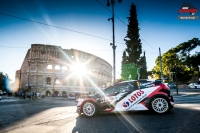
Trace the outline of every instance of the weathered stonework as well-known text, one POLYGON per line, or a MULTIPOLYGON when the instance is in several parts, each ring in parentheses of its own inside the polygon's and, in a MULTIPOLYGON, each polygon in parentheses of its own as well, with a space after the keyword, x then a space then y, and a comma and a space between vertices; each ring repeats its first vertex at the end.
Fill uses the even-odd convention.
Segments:
POLYGON ((20 86, 21 89, 28 89, 28 86, 31 86, 31 92, 39 92, 42 94, 47 95, 51 94, 60 95, 66 94, 67 92, 75 90, 79 90, 91 92, 96 92, 95 88, 102 88, 110 85, 112 80, 112 67, 109 63, 102 59, 94 55, 81 51, 74 49, 63 49, 59 46, 48 45, 40 44, 32 44, 30 49, 28 50, 24 60, 21 67, 21 73, 18 69, 16 72, 16 79, 21 79, 20 86), (80 79, 80 75, 75 74, 75 71, 72 70, 73 66, 78 62, 84 64, 86 69, 86 73, 80 79))

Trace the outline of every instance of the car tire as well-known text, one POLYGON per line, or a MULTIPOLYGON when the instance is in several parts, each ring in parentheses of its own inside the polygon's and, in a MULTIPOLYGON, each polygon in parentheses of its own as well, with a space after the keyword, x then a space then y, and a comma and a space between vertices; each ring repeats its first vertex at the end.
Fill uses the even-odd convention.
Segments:
POLYGON ((150 106, 152 111, 156 113, 163 114, 161 113, 165 113, 169 111, 169 103, 165 98, 161 97, 157 97, 153 99, 150 103, 151 105, 150 106))
POLYGON ((99 112, 97 107, 95 103, 93 102, 87 101, 89 102, 85 102, 82 107, 82 111, 85 116, 91 117, 95 115, 99 112))

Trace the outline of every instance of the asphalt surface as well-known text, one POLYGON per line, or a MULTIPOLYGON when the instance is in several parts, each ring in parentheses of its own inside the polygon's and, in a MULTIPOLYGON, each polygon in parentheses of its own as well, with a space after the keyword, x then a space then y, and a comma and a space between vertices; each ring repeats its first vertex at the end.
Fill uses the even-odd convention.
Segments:
POLYGON ((109 133, 173 133, 200 133, 200 89, 197 90, 193 89, 179 89, 179 93, 177 95, 176 90, 172 90, 171 88, 171 92, 174 97, 176 103, 174 108, 165 114, 156 114, 149 111, 137 111, 133 112, 121 113, 111 113, 103 114, 90 118, 83 116, 80 117, 76 112, 76 103, 65 98, 47 98, 34 100, 4 97, 2 99, 0 102, 0 132, 17 133, 36 133, 34 132, 43 133, 109 133))

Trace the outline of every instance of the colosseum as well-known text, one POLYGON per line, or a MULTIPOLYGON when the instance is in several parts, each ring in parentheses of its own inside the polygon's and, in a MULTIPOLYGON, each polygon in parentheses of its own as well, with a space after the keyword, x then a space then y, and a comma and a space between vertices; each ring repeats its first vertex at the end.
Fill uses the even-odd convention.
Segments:
POLYGON ((89 53, 74 49, 63 49, 59 46, 40 44, 32 44, 30 49, 28 50, 24 60, 22 64, 21 69, 16 71, 16 79, 20 79, 20 89, 28 89, 33 92, 38 92, 43 95, 49 95, 53 94, 59 96, 66 95, 70 91, 87 91, 92 93, 96 92, 97 88, 104 88, 110 85, 112 81, 112 67, 107 61, 89 53))

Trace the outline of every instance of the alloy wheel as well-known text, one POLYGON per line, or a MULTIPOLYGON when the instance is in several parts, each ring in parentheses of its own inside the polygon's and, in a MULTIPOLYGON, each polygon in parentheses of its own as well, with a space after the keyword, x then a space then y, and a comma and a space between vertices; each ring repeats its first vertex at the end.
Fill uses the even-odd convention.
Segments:
POLYGON ((86 102, 83 106, 83 113, 87 116, 93 116, 95 114, 96 110, 96 109, 94 104, 90 102, 86 102))
POLYGON ((166 99, 162 98, 155 98, 151 103, 152 108, 154 112, 159 113, 164 113, 168 111, 169 109, 169 105, 166 99))

